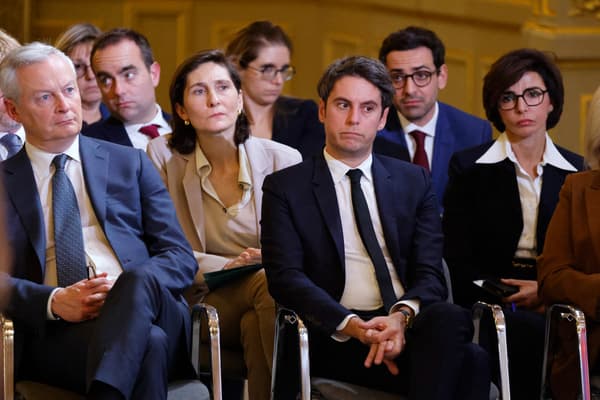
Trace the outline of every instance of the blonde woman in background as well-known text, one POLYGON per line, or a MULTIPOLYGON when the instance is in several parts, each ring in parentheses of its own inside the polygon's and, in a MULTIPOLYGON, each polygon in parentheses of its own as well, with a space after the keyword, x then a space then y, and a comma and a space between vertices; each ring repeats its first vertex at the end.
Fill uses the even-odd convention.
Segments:
MULTIPOLYGON (((589 358, 589 370, 596 375, 600 366, 600 196, 600 90, 597 90, 590 105, 587 128, 588 145, 586 160, 591 170, 571 175, 567 177, 560 193, 559 202, 547 230, 546 243, 543 253, 538 260, 538 273, 539 291, 542 301, 547 305, 559 303, 570 304, 583 310, 589 323, 587 327, 589 358)), ((579 369, 577 355, 574 350, 576 345, 575 331, 558 329, 560 339, 556 342, 558 346, 555 357, 550 367, 550 383, 553 399, 560 400, 576 399, 579 391, 579 369)))
POLYGON ((94 41, 102 32, 97 26, 87 23, 73 25, 60 35, 55 44, 55 47, 62 51, 73 61, 77 76, 77 83, 80 93, 84 124, 91 124, 109 116, 109 110, 101 103, 102 97, 97 84, 95 75, 91 67, 90 55, 94 41))

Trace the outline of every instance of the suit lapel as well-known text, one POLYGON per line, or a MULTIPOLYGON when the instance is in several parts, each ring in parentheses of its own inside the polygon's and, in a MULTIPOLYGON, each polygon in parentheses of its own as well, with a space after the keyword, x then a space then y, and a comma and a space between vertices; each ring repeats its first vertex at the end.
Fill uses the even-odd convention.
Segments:
POLYGON ((445 176, 447 173, 447 168, 455 146, 454 136, 449 132, 450 126, 443 108, 442 105, 439 105, 438 119, 436 125, 434 140, 431 169, 433 182, 444 182, 445 176))
POLYGON ((104 135, 107 141, 108 141, 127 146, 133 147, 132 143, 122 121, 112 116, 105 121, 105 125, 107 129, 104 135))
POLYGON ((343 235, 338 204, 333 180, 326 162, 322 154, 314 157, 314 165, 313 190, 323 218, 328 229, 335 243, 341 267, 345 269, 345 255, 344 250, 343 235))
POLYGON ((407 148, 407 145, 405 135, 399 119, 397 110, 393 107, 390 107, 390 110, 388 114, 388 117, 385 129, 391 132, 395 132, 398 136, 401 145, 407 148))
POLYGON ((247 155, 251 171, 253 198, 255 206, 256 226, 256 232, 260 232, 260 216, 262 208, 262 189, 261 184, 268 173, 268 161, 273 157, 269 157, 263 147, 255 140, 250 137, 243 145, 247 155))
POLYGON ((397 208, 393 202, 398 201, 398 197, 394 195, 392 176, 375 155, 373 157, 372 172, 374 183, 374 187, 380 219, 386 244, 394 265, 399 265, 400 256, 397 251, 399 247, 392 244, 399 243, 397 227, 397 221, 394 210, 397 208))
MULTIPOLYGON (((600 226, 597 222, 600 218, 600 172, 596 171, 592 183, 589 187, 586 187, 585 194, 585 201, 587 209, 588 223, 591 238, 600 238, 600 226)), ((600 243, 597 239, 593 244, 595 251, 596 259, 600 261, 600 243)))
POLYGON ((3 163, 4 173, 8 190, 6 190, 8 197, 12 203, 22 222, 29 238, 35 250, 42 272, 41 276, 43 277, 45 273, 45 256, 46 244, 44 218, 35 180, 30 162, 24 146, 16 155, 3 163), (32 205, 32 200, 36 203, 32 205))
POLYGON ((202 251, 206 249, 204 215, 202 193, 201 178, 196 168, 195 155, 195 151, 187 155, 182 155, 178 152, 174 152, 173 157, 181 157, 185 162, 185 166, 182 184, 187 202, 187 207, 190 211, 191 217, 198 237, 201 245, 202 251))
POLYGON ((82 161, 82 166, 86 188, 88 194, 98 220, 105 233, 106 231, 106 206, 107 186, 109 159, 109 154, 99 143, 80 135, 79 140, 79 144, 82 161))
POLYGON ((559 169, 550 165, 545 165, 542 177, 542 185, 538 210, 538 217, 536 230, 537 242, 537 249, 539 255, 543 248, 546 230, 555 208, 558 200, 558 194, 564 182, 567 172, 559 169))

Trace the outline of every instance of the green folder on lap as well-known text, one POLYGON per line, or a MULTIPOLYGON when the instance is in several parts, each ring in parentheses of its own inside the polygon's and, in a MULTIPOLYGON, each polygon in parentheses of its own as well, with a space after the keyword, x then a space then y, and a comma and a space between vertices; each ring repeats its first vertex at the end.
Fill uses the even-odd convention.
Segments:
POLYGON ((263 268, 262 264, 252 264, 254 265, 249 265, 235 268, 227 269, 206 273, 204 275, 204 280, 210 291, 212 291, 220 287, 243 277, 249 274, 259 270, 263 268))

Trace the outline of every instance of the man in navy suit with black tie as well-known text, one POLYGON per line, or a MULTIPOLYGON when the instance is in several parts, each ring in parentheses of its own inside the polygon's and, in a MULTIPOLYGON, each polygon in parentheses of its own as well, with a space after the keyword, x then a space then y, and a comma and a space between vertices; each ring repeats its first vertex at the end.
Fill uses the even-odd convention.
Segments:
POLYGON ((109 118, 84 127, 82 133, 87 136, 145 150, 148 142, 153 138, 171 132, 169 122, 170 116, 162 111, 161 107, 156 102, 155 91, 160 79, 160 65, 154 58, 149 42, 145 36, 133 29, 117 28, 106 32, 96 39, 91 54, 91 65, 94 70, 103 101, 112 113, 109 118))
POLYGON ((40 43, 32 43, 10 53, 0 64, 0 85, 8 114, 25 128, 26 144, 16 155, 1 164, 6 193, 7 240, 13 255, 12 274, 8 281, 11 292, 5 311, 15 324, 15 378, 47 383, 84 394, 90 399, 166 399, 168 379, 193 376, 189 355, 190 312, 181 292, 193 282, 197 265, 180 227, 169 195, 154 167, 142 151, 80 136, 81 106, 75 70, 70 59, 57 49, 40 43))
POLYGON ((442 267, 442 233, 437 203, 427 170, 410 163, 372 153, 373 140, 385 123, 394 92, 391 80, 384 66, 378 61, 365 57, 350 57, 334 62, 319 81, 319 115, 326 131, 326 145, 323 153, 301 163, 268 176, 263 184, 262 232, 261 236, 263 260, 271 293, 278 303, 296 311, 309 327, 312 373, 316 376, 327 377, 393 392, 407 394, 410 399, 482 399, 488 397, 489 377, 487 354, 471 342, 473 331, 470 313, 444 300, 447 296, 442 267))
POLYGON ((490 123, 437 100, 439 91, 445 88, 448 78, 448 69, 445 63, 445 46, 434 32, 420 27, 411 26, 393 33, 383 40, 378 59, 387 66, 395 88, 394 101, 395 108, 390 109, 385 127, 378 135, 406 147, 411 161, 429 170, 436 195, 441 204, 448 178, 448 167, 451 156, 457 151, 491 141, 492 133, 490 123))

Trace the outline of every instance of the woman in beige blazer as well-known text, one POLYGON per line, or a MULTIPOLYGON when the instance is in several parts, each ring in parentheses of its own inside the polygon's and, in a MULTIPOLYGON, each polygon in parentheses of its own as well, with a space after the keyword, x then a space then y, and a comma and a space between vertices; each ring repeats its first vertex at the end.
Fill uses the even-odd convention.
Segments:
POLYGON ((173 133, 151 141, 148 147, 148 154, 158 169, 173 199, 179 220, 192 247, 199 265, 199 273, 187 299, 192 303, 201 299, 217 308, 220 320, 222 346, 242 348, 248 373, 249 394, 252 399, 269 399, 273 346, 275 305, 268 292, 264 271, 260 270, 208 293, 203 282, 203 273, 261 262, 259 221, 262 202, 262 184, 266 175, 301 161, 300 153, 292 148, 269 140, 251 137, 248 123, 244 113, 240 79, 235 69, 220 51, 205 51, 192 56, 178 67, 170 87, 170 98, 173 111, 173 133))
MULTIPOLYGON (((588 131, 590 137, 587 160, 592 170, 569 175, 566 179, 561 191, 558 205, 549 224, 543 253, 538 260, 538 272, 539 292, 542 299, 547 305, 559 303, 570 304, 579 308, 586 314, 590 371, 597 372, 600 364, 600 129, 588 131)), ((569 330, 561 326, 559 332, 558 348, 551 366, 550 384, 553 399, 562 400, 578 398, 579 388, 579 368, 576 347, 576 333, 571 325, 569 330)), ((591 120, 599 120, 600 110, 595 102, 590 110, 591 120)))

